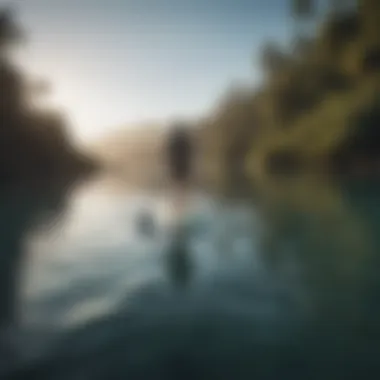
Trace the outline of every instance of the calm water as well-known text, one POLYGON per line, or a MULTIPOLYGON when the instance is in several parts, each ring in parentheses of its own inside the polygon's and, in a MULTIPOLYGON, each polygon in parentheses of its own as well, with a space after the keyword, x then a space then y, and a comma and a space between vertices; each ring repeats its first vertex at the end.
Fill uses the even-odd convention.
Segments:
POLYGON ((373 182, 353 182, 338 186, 305 180, 272 184, 237 197, 193 192, 188 201, 188 212, 179 221, 175 219, 172 200, 168 193, 130 190, 107 181, 95 181, 73 188, 41 192, 38 188, 6 190, 0 195, 1 303, 0 319, 1 347, 0 355, 1 377, 16 379, 341 379, 378 379, 380 372, 380 185, 373 182), (155 227, 141 217, 148 211, 155 227))

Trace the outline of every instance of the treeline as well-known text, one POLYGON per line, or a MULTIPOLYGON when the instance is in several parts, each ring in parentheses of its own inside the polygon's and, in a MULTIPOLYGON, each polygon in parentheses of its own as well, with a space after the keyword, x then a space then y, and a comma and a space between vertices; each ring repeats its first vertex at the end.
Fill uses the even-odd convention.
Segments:
POLYGON ((342 171, 380 167, 380 0, 359 0, 357 6, 345 8, 327 14, 312 37, 298 36, 291 49, 286 49, 273 43, 263 46, 261 58, 263 75, 263 83, 257 88, 236 88, 227 95, 214 114, 203 122, 200 131, 206 161, 213 162, 226 177, 243 169, 245 173, 254 174, 271 171, 284 171, 326 167, 342 171))
POLYGON ((16 23, 12 13, 8 10, 0 10, 0 185, 25 180, 50 180, 54 178, 61 179, 65 176, 71 176, 89 172, 95 168, 93 161, 74 150, 67 135, 65 121, 61 115, 55 111, 42 109, 36 106, 34 101, 43 88, 39 85, 33 86, 25 75, 12 59, 12 49, 25 37, 20 28, 16 23))

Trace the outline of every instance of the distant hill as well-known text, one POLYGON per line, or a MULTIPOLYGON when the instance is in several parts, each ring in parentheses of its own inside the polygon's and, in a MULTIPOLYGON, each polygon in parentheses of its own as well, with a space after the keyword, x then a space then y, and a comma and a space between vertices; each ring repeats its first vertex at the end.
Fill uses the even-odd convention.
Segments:
POLYGON ((165 127, 161 125, 148 125, 142 124, 142 125, 130 127, 120 127, 120 129, 96 141, 87 148, 108 164, 115 164, 126 163, 131 159, 141 159, 149 157, 162 150, 162 145, 164 141, 165 127))
POLYGON ((164 144, 167 127, 158 123, 154 125, 143 124, 134 126, 121 127, 119 131, 114 132, 92 144, 88 148, 90 152, 94 155, 105 165, 106 169, 129 180, 141 182, 151 181, 153 179, 162 178, 164 174, 163 161, 164 144))

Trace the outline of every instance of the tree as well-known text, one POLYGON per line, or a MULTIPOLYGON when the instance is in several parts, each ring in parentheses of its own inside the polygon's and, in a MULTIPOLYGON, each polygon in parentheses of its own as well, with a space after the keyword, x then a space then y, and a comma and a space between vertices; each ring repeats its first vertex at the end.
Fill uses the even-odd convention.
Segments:
POLYGON ((9 181, 21 180, 39 177, 52 177, 72 173, 78 170, 86 170, 92 168, 71 146, 66 131, 65 121, 59 113, 41 108, 37 108, 32 104, 31 99, 46 92, 46 85, 31 86, 27 76, 14 63, 9 49, 23 37, 21 30, 14 20, 13 13, 8 10, 0 10, 0 144, 0 184, 9 181))
POLYGON ((9 9, 0 9, 0 51, 1 57, 6 52, 7 48, 22 40, 23 34, 20 28, 15 24, 13 12, 9 9))
POLYGON ((277 72, 281 71, 283 69, 288 65, 290 60, 288 55, 276 44, 272 42, 268 42, 262 47, 261 52, 261 64, 264 70, 268 75, 272 75, 277 72))
POLYGON ((293 10, 292 14, 293 13, 297 18, 302 19, 308 18, 312 17, 315 13, 316 9, 316 6, 314 0, 292 0, 293 10))

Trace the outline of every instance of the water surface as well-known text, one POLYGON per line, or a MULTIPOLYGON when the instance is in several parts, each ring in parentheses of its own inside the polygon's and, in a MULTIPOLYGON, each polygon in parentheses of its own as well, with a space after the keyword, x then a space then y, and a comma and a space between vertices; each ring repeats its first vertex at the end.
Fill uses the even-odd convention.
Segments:
POLYGON ((246 190, 245 197, 193 191, 190 195, 187 214, 175 222, 171 193, 163 190, 132 190, 122 185, 96 180, 78 186, 42 191, 38 189, 12 189, 1 193, 0 239, 1 257, 1 368, 5 376, 13 378, 64 379, 211 379, 305 379, 372 379, 378 376, 380 345, 380 304, 379 257, 380 207, 379 185, 374 182, 356 182, 337 185, 306 181, 267 185, 265 189, 246 190), (149 213, 155 228, 144 226, 141 215, 149 213))

